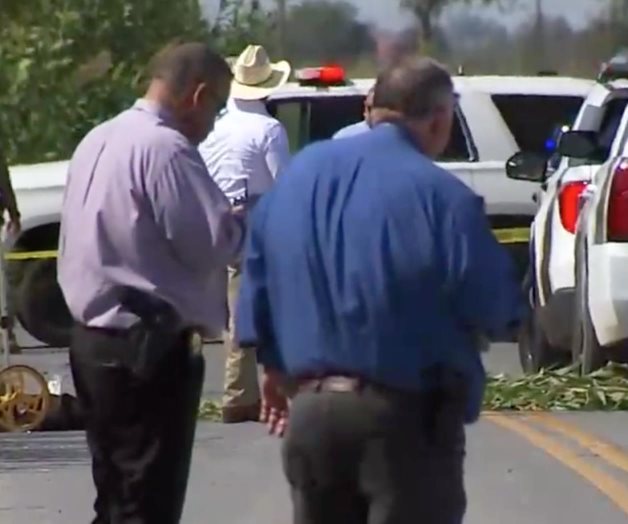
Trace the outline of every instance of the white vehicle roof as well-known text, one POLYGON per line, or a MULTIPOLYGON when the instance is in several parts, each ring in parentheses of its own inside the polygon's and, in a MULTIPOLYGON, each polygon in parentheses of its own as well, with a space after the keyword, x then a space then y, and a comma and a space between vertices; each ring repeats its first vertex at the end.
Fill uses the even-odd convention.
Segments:
POLYGON ((487 92, 493 94, 568 96, 586 96, 591 90, 595 84, 594 80, 580 78, 556 76, 484 76, 454 77, 454 82, 457 89, 470 89, 487 92))
MULTIPOLYGON (((492 94, 567 96, 575 96, 586 97, 596 83, 592 80, 579 78, 552 76, 457 76, 453 77, 455 89, 459 94, 468 91, 479 91, 492 94)), ((280 99, 313 96, 311 97, 364 95, 375 83, 375 79, 363 79, 352 79, 350 85, 325 87, 309 86, 303 86, 296 82, 291 82, 269 97, 273 99, 280 99)))
POLYGON ((65 184, 69 165, 69 161, 57 161, 26 165, 10 166, 9 168, 12 185, 15 190, 20 190, 39 189, 49 187, 56 187, 65 184))

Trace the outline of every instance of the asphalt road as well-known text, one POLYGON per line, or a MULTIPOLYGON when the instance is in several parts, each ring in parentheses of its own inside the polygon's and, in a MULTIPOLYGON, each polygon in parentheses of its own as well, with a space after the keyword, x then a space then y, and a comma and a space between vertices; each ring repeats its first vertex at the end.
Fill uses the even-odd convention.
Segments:
MULTIPOLYGON (((469 499, 467 524, 552 524, 562 521, 572 524, 625 524, 628 520, 628 414, 584 413, 527 417, 489 413, 468 430, 467 486, 469 499)), ((290 505, 279 462, 279 442, 267 436, 259 424, 229 425, 202 423, 198 429, 192 470, 183 524, 200 524, 222 521, 231 524, 290 524, 290 505)), ((0 435, 0 524, 70 524, 88 522, 93 494, 87 452, 82 433, 50 433, 25 435, 0 435)), ((72 391, 66 351, 28 350, 15 359, 64 378, 61 385, 65 391, 72 391)), ((217 398, 220 393, 224 352, 219 344, 206 347, 207 369, 205 396, 217 398)), ((509 344, 494 345, 485 358, 491 372, 519 373, 515 347, 509 344)))

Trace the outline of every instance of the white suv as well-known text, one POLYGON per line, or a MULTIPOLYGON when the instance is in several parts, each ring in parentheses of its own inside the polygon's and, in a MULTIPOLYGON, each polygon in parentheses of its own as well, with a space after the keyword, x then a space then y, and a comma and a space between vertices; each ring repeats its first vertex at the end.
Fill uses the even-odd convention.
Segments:
MULTIPOLYGON (((617 148, 613 149, 612 155, 595 174, 580 198, 580 210, 576 232, 575 253, 575 298, 573 314, 574 334, 572 342, 572 358, 575 364, 579 364, 584 375, 604 365, 609 360, 628 362, 628 109, 625 109, 616 137, 617 148)), ((576 132, 565 135, 564 143, 561 148, 565 154, 575 158, 589 158, 597 154, 599 146, 594 135, 576 132)))
POLYGON ((519 335, 519 349, 522 368, 527 372, 535 372, 544 367, 563 364, 570 362, 574 327, 573 316, 576 288, 574 266, 575 235, 581 196, 602 164, 617 155, 623 142, 620 125, 628 102, 628 83, 624 79, 596 83, 585 101, 573 125, 573 130, 563 134, 559 141, 558 154, 562 156, 556 170, 547 175, 547 157, 524 151, 513 156, 507 163, 508 176, 514 179, 542 182, 536 198, 539 206, 531 227, 530 254, 530 266, 524 285, 529 293, 532 314, 519 335), (590 136, 597 146, 587 157, 578 159, 565 156, 566 146, 578 136, 590 136))

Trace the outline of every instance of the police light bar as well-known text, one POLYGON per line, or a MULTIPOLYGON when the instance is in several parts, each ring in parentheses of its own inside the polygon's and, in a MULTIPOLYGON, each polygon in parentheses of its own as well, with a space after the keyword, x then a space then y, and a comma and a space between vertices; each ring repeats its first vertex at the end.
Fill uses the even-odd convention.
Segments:
POLYGON ((626 50, 624 50, 617 54, 609 61, 602 64, 597 80, 600 82, 607 82, 619 79, 628 79, 628 55, 626 50))
POLYGON ((340 66, 323 66, 325 67, 307 68, 301 69, 296 71, 295 76, 298 82, 302 85, 324 86, 345 85, 346 81, 345 70, 340 66))

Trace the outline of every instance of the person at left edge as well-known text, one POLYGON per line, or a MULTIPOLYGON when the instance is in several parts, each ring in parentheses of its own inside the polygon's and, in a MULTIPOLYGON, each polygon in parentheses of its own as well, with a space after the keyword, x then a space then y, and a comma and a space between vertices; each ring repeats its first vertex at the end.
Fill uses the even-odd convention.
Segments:
MULTIPOLYGON (((289 143, 286 131, 282 123, 269 114, 265 102, 270 95, 285 85, 291 72, 291 65, 285 61, 272 62, 263 46, 249 44, 233 62, 232 69, 234 76, 231 89, 231 95, 224 113, 220 115, 213 130, 198 148, 210 174, 218 185, 232 202, 246 201, 251 208, 257 199, 269 189, 284 169, 290 159, 289 143)), ((228 267, 228 297, 229 323, 224 338, 227 348, 222 409, 222 419, 224 423, 236 423, 259 420, 260 399, 255 352, 243 351, 234 340, 235 306, 239 290, 241 272, 239 262, 228 267)))
POLYGON ((94 523, 174 524, 180 521, 185 493, 204 368, 200 351, 201 333, 214 337, 225 324, 224 297, 226 292, 225 267, 239 255, 243 237, 242 218, 211 179, 196 147, 212 128, 216 114, 224 107, 230 91, 231 72, 226 62, 203 43, 186 43, 170 46, 158 54, 151 65, 151 80, 147 93, 129 109, 91 130, 78 146, 71 160, 62 211, 58 272, 61 289, 76 323, 70 348, 70 362, 78 399, 83 409, 96 493, 94 523))
MULTIPOLYGON (((0 145, 0 227, 4 227, 5 221, 5 212, 9 219, 6 225, 6 230, 7 234, 15 239, 20 234, 21 228, 21 219, 14 190, 11 181, 8 166, 0 145)), ((8 350, 13 353, 19 353, 20 350, 15 337, 15 333, 12 324, 8 329, 8 338, 9 346, 8 350)), ((8 307, 11 318, 13 318, 11 294, 7 293, 9 300, 8 307)))

